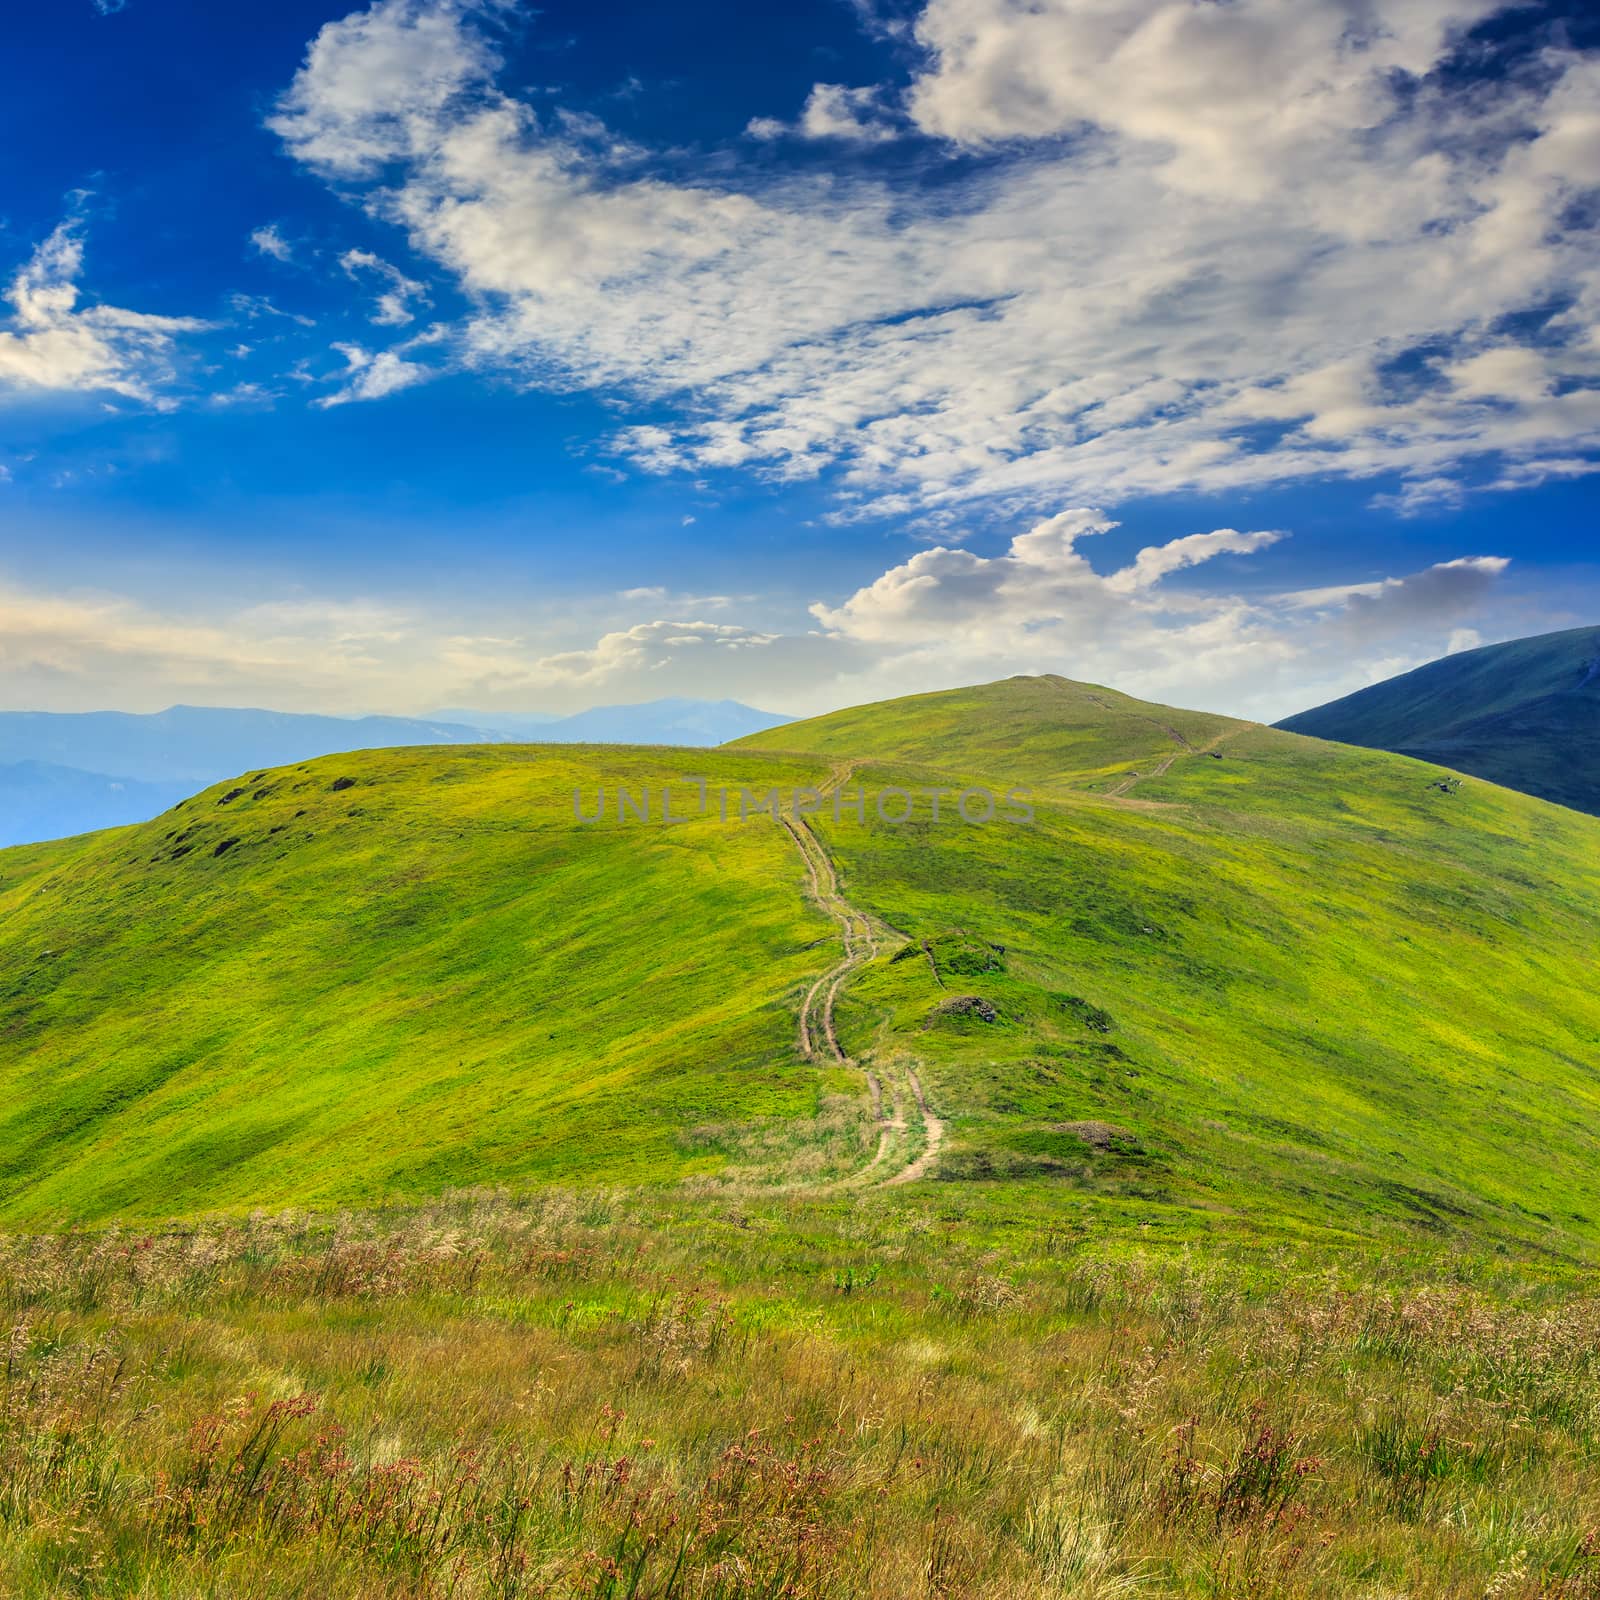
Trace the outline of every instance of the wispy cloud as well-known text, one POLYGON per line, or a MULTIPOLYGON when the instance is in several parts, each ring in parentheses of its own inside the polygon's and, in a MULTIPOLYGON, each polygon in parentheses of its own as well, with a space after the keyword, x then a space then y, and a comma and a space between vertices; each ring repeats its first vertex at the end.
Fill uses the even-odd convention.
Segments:
POLYGON ((0 323, 0 389, 117 394, 135 400, 163 405, 160 390, 173 379, 172 355, 178 335, 205 329, 209 324, 197 318, 153 315, 105 305, 81 305, 78 283, 83 267, 83 247, 77 222, 61 223, 17 273, 3 296, 13 309, 8 323, 0 323))
POLYGON ((320 407, 325 409, 357 401, 379 399, 425 382, 437 376, 437 370, 425 364, 407 360, 404 347, 374 352, 356 343, 336 342, 333 347, 344 359, 346 363, 339 389, 315 402, 320 407))
POLYGON ((293 256, 293 247, 276 223, 257 227, 250 235, 249 242, 255 252, 281 262, 289 262, 293 256))
POLYGON ((369 251, 350 248, 340 256, 340 266, 348 277, 376 279, 381 289, 368 320, 381 326, 404 326, 414 320, 413 302, 426 305, 429 297, 423 284, 410 278, 396 267, 369 251))
POLYGON ((1495 79, 1447 71, 1468 29, 1506 8, 1496 0, 1241 0, 1203 7, 1150 0, 932 0, 908 23, 922 62, 908 90, 818 85, 791 131, 821 135, 813 174, 684 181, 591 118, 548 114, 502 90, 494 28, 504 6, 467 0, 382 0, 322 30, 271 123, 298 161, 359 193, 478 302, 457 359, 546 387, 589 386, 676 404, 677 415, 620 434, 618 449, 650 470, 741 468, 781 477, 840 472, 843 510, 921 517, 978 499, 1014 509, 1183 489, 1217 490, 1323 476, 1403 473, 1418 504, 1485 460, 1504 479, 1600 449, 1600 257, 1583 199, 1600 164, 1600 62, 1551 38, 1535 59, 1495 79), (877 139, 893 130, 958 163, 948 183, 914 191, 828 164, 829 138, 877 139), (1508 316, 1544 307, 1516 336, 1508 316))

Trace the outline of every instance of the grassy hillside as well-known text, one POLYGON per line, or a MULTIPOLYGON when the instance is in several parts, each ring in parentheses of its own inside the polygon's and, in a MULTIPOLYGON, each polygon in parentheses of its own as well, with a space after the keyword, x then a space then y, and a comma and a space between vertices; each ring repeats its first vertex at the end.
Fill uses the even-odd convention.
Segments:
MULTIPOLYGON (((995 1177, 1229 1207, 1268 1192, 1278 1213, 1422 1224, 1548 1238, 1600 1229, 1600 1006, 1588 977, 1593 928, 1600 925, 1600 823, 1484 783, 1442 794, 1411 761, 1206 718, 1154 764, 1147 734, 1156 707, 1125 710, 1121 723, 1149 775, 1117 797, 1102 793, 1116 734, 1097 714, 1086 732, 1010 736, 1039 707, 1071 707, 1087 692, 1054 680, 1014 680, 847 713, 746 741, 847 748, 958 762, 1003 784, 1030 769, 1041 775, 1034 825, 974 827, 818 819, 847 894, 906 933, 905 959, 879 962, 851 987, 841 1016, 854 1049, 915 1058, 948 1134, 939 1169, 947 1179, 995 1177), (946 1008, 965 994, 987 1000, 997 1020, 946 1008)), ((913 786, 938 782, 939 768, 886 761, 858 767, 853 782, 913 786)))
POLYGON ((1600 812, 1600 628, 1588 627, 1463 652, 1283 721, 1281 728, 1325 739, 1410 754, 1590 813, 1600 812))
MULTIPOLYGON (((811 972, 829 923, 801 897, 789 845, 770 819, 731 824, 584 826, 573 820, 573 788, 653 790, 684 771, 680 753, 486 746, 334 756, 213 788, 149 824, 0 855, 0 1215, 142 1213, 431 1192, 457 1180, 587 1174, 617 1180, 678 1177, 706 1161, 681 1145, 684 1130, 705 1121, 813 1115, 819 1086, 795 1058, 787 993, 811 972)), ((804 774, 781 760, 696 755, 693 766, 754 784, 793 783, 804 774)))
POLYGON ((1046 679, 1017 679, 793 724, 716 753, 529 747, 387 752, 308 763, 210 791, 152 825, 0 854, 0 1213, 15 1220, 366 1200, 459 1184, 561 1178, 858 1194, 929 1144, 916 1168, 949 1203, 1261 1221, 1284 1230, 1433 1231, 1587 1253, 1600 1237, 1600 1004, 1589 976, 1600 919, 1600 822, 1481 783, 1443 794, 1414 763, 1046 679), (698 815, 693 789, 673 786, 678 822, 574 822, 572 788, 659 785, 684 774, 785 792, 835 776, 854 788, 1033 785, 1033 820, 969 827, 949 813, 896 825, 822 810, 809 825, 838 870, 837 904, 774 818, 698 815), (795 1017, 831 970, 845 1064, 801 1057, 795 1017), (839 916, 852 925, 850 961, 840 963, 839 916), (894 1159, 851 1175, 874 1146, 894 1159))
POLYGON ((1103 686, 1082 684, 1055 676, 1018 677, 990 686, 917 696, 853 708, 753 734, 733 743, 736 749, 817 753, 837 758, 888 758, 925 765, 944 774, 980 776, 991 782, 1056 785, 1066 782, 1089 787, 1119 779, 1189 747, 1203 748, 1222 735, 1247 725, 1233 719, 1143 702, 1103 686))

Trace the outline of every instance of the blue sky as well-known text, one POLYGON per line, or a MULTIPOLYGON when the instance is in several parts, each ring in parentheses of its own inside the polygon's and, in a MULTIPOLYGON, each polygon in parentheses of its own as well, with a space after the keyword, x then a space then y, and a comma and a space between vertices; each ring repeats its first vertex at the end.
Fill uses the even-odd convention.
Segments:
POLYGON ((790 712, 1023 671, 1057 671, 1177 702, 1272 717, 1471 643, 1600 620, 1594 469, 1600 462, 1600 23, 1584 5, 1508 8, 1486 0, 1021 0, 589 7, 439 0, 237 8, 175 0, 68 0, 8 16, 0 149, 0 705, 64 710, 197 703, 413 713, 441 705, 556 711, 670 694, 728 695, 790 712))

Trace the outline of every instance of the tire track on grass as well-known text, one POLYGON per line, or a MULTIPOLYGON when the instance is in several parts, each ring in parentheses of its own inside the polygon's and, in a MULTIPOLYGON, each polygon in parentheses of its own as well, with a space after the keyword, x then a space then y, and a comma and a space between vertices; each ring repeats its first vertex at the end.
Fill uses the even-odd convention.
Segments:
MULTIPOLYGON (((907 1102, 914 1106, 923 1126, 923 1151, 890 1176, 878 1181, 886 1187, 913 1181, 929 1171, 943 1142, 943 1123, 928 1107, 921 1080, 913 1067, 906 1068, 908 1096, 891 1087, 887 1097, 879 1074, 849 1056, 838 1039, 834 1013, 841 991, 852 976, 881 953, 880 937, 891 930, 843 896, 832 859, 807 820, 779 819, 804 861, 813 901, 838 924, 844 949, 840 960, 817 977, 802 1002, 798 1022, 800 1048, 806 1059, 819 1064, 827 1062, 862 1071, 880 1133, 877 1150, 864 1168, 823 1188, 864 1186, 889 1161, 893 1147, 903 1139, 909 1124, 907 1102)), ((829 788, 835 790, 848 780, 854 766, 835 768, 829 788)))

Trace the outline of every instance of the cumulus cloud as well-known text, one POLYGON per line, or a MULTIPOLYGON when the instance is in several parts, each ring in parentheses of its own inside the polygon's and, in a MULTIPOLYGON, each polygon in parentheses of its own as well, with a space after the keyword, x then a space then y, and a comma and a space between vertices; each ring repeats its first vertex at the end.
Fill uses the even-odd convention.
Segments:
POLYGON ((1132 563, 1102 576, 1078 547, 1082 539, 1111 533, 1118 524, 1086 507, 1057 514, 1013 538, 1005 552, 989 558, 963 548, 923 548, 838 605, 813 604, 812 613, 829 634, 875 645, 938 651, 977 667, 988 661, 1030 659, 1054 663, 1114 649, 1130 660, 1158 658, 1169 667, 1184 659, 1190 672, 1207 672, 1246 649, 1270 655, 1278 646, 1267 630, 1267 615, 1230 596, 1157 592, 1162 579, 1181 569, 1225 555, 1258 552, 1282 537, 1274 532, 1242 534, 1230 529, 1195 535, 1140 551, 1132 563))
POLYGON ((195 318, 152 315, 105 305, 81 305, 78 281, 83 269, 83 247, 76 224, 69 221, 58 227, 15 275, 4 296, 13 309, 8 325, 0 326, 0 390, 115 393, 134 400, 159 403, 158 390, 173 378, 172 355, 178 334, 206 329, 210 325, 195 318))
POLYGON ((1130 562, 1102 573, 1090 562, 1080 542, 1111 533, 1118 525, 1093 509, 1063 511, 1016 536, 994 557, 942 546, 919 551, 835 605, 820 603, 810 608, 828 638, 868 649, 876 682, 934 687, 1021 672, 1053 672, 1116 686, 1155 700, 1275 717, 1357 687, 1386 671, 1404 671, 1455 647, 1482 618, 1509 563, 1500 557, 1467 557, 1435 565, 1419 573, 1315 590, 1241 594, 1217 583, 1171 585, 1172 575, 1224 557, 1247 557, 1265 551, 1286 536, 1276 531, 1245 533, 1230 529, 1194 534, 1140 550, 1130 562))
POLYGON ((487 39, 467 22, 493 8, 454 0, 382 0, 371 9, 325 25, 313 42, 304 65, 269 123, 300 161, 331 176, 354 179, 370 175, 410 147, 429 140, 457 97, 470 87, 487 82, 499 61, 487 39))
POLYGON ((1423 78, 1467 29, 1504 8, 1500 0, 1235 0, 1224 6, 1173 0, 929 0, 913 31, 931 59, 909 95, 911 115, 924 130, 966 145, 1041 138, 1090 128, 1150 149, 1172 186, 1224 197, 1255 196, 1279 187, 1297 168, 1336 152, 1354 160, 1350 137, 1371 134, 1395 115, 1394 82, 1423 78))
POLYGON ((794 131, 820 134, 817 171, 778 178, 719 162, 716 180, 693 181, 588 117, 538 110, 501 87, 496 0, 381 0, 321 30, 271 122, 292 155, 395 223, 476 302, 460 359, 546 387, 591 387, 672 404, 664 419, 620 434, 618 449, 652 471, 737 467, 781 477, 837 472, 843 513, 925 517, 979 499, 1005 510, 1191 488, 1217 490, 1333 474, 1454 482, 1483 460, 1503 477, 1600 448, 1600 259, 1584 200, 1600 167, 1600 62, 1559 42, 1500 76, 1447 71, 1468 30, 1506 8, 1499 0, 928 0, 910 30, 921 61, 898 115, 955 164, 949 182, 917 190, 827 168, 826 137, 878 138, 891 91, 819 84, 794 131))
POLYGON ((856 87, 819 83, 814 85, 797 123, 791 124, 772 118, 753 118, 745 131, 760 140, 791 136, 814 140, 833 140, 869 144, 881 143, 897 137, 883 91, 876 86, 856 87))

